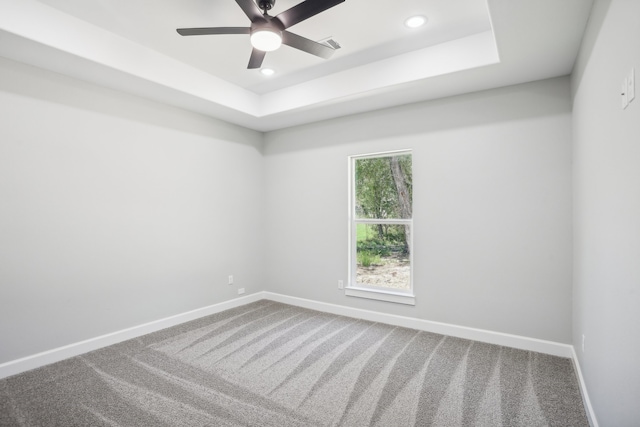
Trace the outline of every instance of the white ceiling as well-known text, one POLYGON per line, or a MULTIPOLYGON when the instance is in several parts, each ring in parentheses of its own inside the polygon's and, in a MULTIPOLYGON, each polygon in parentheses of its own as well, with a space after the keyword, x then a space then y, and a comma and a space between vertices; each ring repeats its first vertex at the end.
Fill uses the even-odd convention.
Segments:
MULTIPOLYGON (((291 28, 292 32, 317 41, 331 37, 343 46, 330 59, 325 60, 285 46, 267 55, 263 66, 276 70, 275 76, 265 77, 256 70, 246 70, 251 48, 247 35, 179 36, 174 29, 189 27, 248 26, 249 20, 233 0, 0 0, 0 55, 82 79, 236 123, 256 130, 267 131, 364 111, 563 75, 571 72, 593 0, 348 0, 291 28), (410 30, 403 25, 405 19, 416 14, 426 15, 430 21, 424 28, 410 30)), ((297 4, 301 0, 278 0, 270 15, 275 15, 297 4)))

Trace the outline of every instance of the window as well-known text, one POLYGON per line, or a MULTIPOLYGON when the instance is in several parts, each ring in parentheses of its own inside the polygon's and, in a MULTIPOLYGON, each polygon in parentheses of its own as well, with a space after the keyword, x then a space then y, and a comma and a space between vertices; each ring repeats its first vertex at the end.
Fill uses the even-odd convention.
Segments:
POLYGON ((350 171, 350 240, 349 283, 345 291, 347 295, 415 305, 412 282, 412 227, 412 196, 413 192, 412 173, 412 156, 410 150, 349 157, 350 171))

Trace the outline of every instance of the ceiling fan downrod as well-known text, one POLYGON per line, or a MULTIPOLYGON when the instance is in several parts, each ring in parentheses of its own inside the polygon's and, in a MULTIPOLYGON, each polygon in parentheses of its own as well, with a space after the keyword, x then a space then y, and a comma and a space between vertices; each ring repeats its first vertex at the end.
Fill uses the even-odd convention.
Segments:
POLYGON ((258 0, 257 3, 258 6, 263 12, 266 16, 268 10, 270 10, 274 5, 275 4, 275 0, 258 0))

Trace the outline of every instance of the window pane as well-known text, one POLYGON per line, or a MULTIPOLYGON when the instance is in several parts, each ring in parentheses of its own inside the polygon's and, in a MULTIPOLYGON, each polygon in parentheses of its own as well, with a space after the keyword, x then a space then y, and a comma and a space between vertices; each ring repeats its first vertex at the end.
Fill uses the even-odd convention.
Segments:
POLYGON ((409 246, 407 236, 410 236, 410 225, 370 224, 357 224, 356 254, 357 264, 356 281, 358 285, 372 286, 391 290, 410 291, 410 265, 409 246))
POLYGON ((410 154, 404 154, 395 156, 355 159, 355 210, 356 218, 381 219, 410 219, 412 215, 412 167, 410 154))

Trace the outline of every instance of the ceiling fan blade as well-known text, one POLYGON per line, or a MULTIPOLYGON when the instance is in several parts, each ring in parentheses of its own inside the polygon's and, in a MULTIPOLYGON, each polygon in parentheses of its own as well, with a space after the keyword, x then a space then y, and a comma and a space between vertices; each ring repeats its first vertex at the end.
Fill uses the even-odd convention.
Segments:
POLYGON ((263 17, 262 11, 258 7, 256 3, 252 0, 236 0, 236 2, 244 12, 251 21, 252 22, 257 19, 263 17))
POLYGON ((250 69, 255 69, 260 68, 264 59, 266 55, 266 52, 254 48, 252 51, 248 66, 247 68, 250 69))
POLYGON ((275 18, 279 20, 283 25, 285 29, 307 19, 324 11, 345 1, 346 0, 307 0, 277 15, 275 18))
POLYGON ((332 48, 287 31, 284 30, 282 43, 295 48, 320 57, 327 59, 336 51, 332 48))
POLYGON ((183 28, 175 30, 182 36, 203 35, 228 34, 250 34, 250 27, 210 27, 208 28, 183 28))

